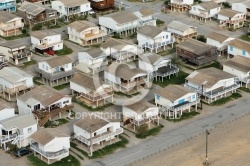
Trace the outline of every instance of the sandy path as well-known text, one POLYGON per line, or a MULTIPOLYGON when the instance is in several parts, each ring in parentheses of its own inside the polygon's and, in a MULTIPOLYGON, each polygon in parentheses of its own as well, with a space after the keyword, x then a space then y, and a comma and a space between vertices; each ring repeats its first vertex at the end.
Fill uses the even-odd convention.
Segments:
MULTIPOLYGON (((210 165, 215 166, 250 166, 250 115, 245 117, 237 120, 230 123, 220 125, 219 127, 211 131, 210 136, 209 134, 208 155, 210 165)), ((133 166, 144 166, 148 165, 153 166, 201 166, 205 158, 205 134, 200 136, 196 137, 191 140, 181 144, 171 149, 158 154, 140 162, 134 164, 133 166)))

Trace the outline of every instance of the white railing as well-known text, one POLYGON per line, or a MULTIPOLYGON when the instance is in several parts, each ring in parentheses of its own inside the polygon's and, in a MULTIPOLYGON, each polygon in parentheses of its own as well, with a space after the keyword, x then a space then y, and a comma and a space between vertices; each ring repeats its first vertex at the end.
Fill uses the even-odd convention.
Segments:
POLYGON ((153 115, 146 117, 141 118, 143 119, 136 119, 134 118, 130 120, 131 123, 139 126, 151 120, 153 120, 159 118, 158 114, 154 115, 153 115))
POLYGON ((68 154, 68 150, 65 148, 62 149, 62 150, 55 152, 46 152, 40 149, 39 148, 37 144, 33 143, 31 143, 30 146, 31 149, 37 152, 45 157, 49 159, 54 159, 58 158, 58 157, 66 154, 67 152, 68 154))
POLYGON ((198 93, 208 98, 212 99, 216 97, 224 95, 224 94, 232 91, 238 88, 240 88, 240 84, 237 83, 232 85, 228 87, 226 87, 222 90, 218 92, 214 92, 214 94, 212 91, 208 92, 204 92, 203 90, 203 93, 201 88, 198 89, 191 86, 186 83, 185 82, 184 87, 186 87, 197 92, 198 93))
POLYGON ((158 42, 154 44, 150 44, 146 43, 142 45, 142 48, 156 49, 162 47, 162 46, 166 46, 166 45, 174 43, 174 38, 171 38, 171 39, 165 42, 158 42))
POLYGON ((105 60, 104 61, 91 64, 88 66, 89 68, 94 69, 104 66, 108 65, 108 61, 106 60, 105 60))
POLYGON ((13 140, 16 138, 17 138, 17 134, 13 134, 8 136, 3 136, 0 140, 1 143, 5 143, 13 140))
MULTIPOLYGON (((98 143, 102 141, 107 140, 113 137, 122 133, 123 133, 123 128, 118 128, 116 131, 101 135, 92 138, 92 145, 98 143)), ((90 146, 91 142, 91 139, 87 139, 80 135, 75 134, 75 139, 76 139, 80 141, 85 144, 90 146)))
POLYGON ((19 28, 23 28, 24 24, 25 23, 19 23, 17 24, 4 27, 1 27, 2 30, 5 31, 11 30, 19 28))
POLYGON ((185 109, 198 103, 200 103, 200 99, 197 99, 197 100, 190 102, 184 104, 176 107, 170 107, 169 110, 172 111, 177 111, 185 109))
POLYGON ((63 42, 63 40, 61 40, 61 41, 49 44, 47 42, 37 45, 36 48, 43 50, 54 46, 60 44, 64 43, 63 42))

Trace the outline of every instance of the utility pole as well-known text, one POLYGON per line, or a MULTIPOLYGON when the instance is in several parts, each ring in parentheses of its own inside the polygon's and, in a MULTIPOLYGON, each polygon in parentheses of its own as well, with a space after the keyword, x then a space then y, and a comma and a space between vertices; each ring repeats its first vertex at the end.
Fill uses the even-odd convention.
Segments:
POLYGON ((206 133, 206 152, 205 165, 208 165, 208 136, 210 133, 207 128, 206 133))
POLYGON ((90 157, 91 157, 93 152, 92 151, 92 143, 93 145, 92 140, 92 123, 90 126, 90 157))
MULTIPOLYGON (((201 94, 202 92, 201 96, 202 98, 203 94, 203 87, 204 85, 202 83, 202 90, 201 94)), ((200 100, 201 104, 201 111, 203 109, 202 100, 200 100)))

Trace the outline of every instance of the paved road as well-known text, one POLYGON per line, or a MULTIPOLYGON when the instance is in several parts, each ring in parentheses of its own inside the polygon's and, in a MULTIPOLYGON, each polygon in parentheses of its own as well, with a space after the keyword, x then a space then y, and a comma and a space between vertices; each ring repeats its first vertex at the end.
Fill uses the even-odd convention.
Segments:
POLYGON ((194 122, 184 125, 183 126, 168 132, 163 132, 159 135, 131 148, 127 148, 106 157, 97 161, 90 161, 89 166, 108 166, 127 165, 132 163, 137 160, 155 153, 159 152, 159 151, 171 146, 193 136, 197 135, 202 132, 203 132, 207 129, 211 129, 215 127, 219 124, 243 115, 250 112, 248 103, 250 102, 250 95, 235 104, 230 105, 225 108, 220 109, 216 112, 208 116, 200 118, 200 119, 194 122))

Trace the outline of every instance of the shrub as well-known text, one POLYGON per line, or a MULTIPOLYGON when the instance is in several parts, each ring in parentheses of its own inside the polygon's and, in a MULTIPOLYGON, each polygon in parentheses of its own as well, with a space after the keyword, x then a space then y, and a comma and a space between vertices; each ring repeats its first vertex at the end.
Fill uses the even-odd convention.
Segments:
POLYGON ((198 35, 197 38, 197 40, 202 42, 206 43, 206 37, 203 35, 198 35))
POLYGON ((43 25, 41 23, 37 23, 39 24, 35 24, 32 28, 32 31, 37 31, 42 29, 43 25))

